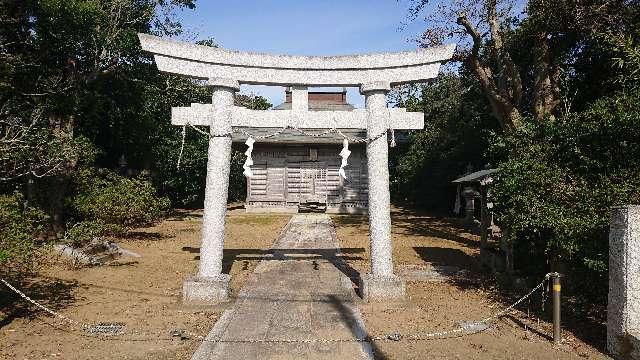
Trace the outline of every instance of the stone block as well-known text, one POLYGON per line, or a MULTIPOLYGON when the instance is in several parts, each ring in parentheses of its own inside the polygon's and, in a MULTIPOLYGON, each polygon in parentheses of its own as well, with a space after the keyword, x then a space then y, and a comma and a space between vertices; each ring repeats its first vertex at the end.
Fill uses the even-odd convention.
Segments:
POLYGON ((631 342, 631 349, 632 349, 629 355, 630 360, 631 359, 640 359, 640 331, 631 331, 628 333, 630 344, 631 342))
POLYGON ((375 276, 372 274, 366 274, 360 278, 360 288, 363 299, 367 302, 379 302, 399 300, 404 300, 406 289, 405 282, 399 277, 395 275, 379 276, 375 276))
POLYGON ((640 329, 640 206, 625 206, 613 208, 611 214, 609 237, 609 289, 607 315, 607 348, 615 357, 623 359, 639 359, 640 350, 637 335, 640 329))
POLYGON ((202 277, 196 276, 187 278, 183 284, 183 303, 189 305, 214 305, 228 300, 230 275, 226 274, 221 274, 214 277, 202 277))

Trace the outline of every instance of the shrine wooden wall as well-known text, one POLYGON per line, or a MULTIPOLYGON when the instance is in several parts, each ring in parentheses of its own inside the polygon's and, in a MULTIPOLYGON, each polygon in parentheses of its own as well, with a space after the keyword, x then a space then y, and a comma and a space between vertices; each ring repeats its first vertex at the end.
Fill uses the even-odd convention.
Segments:
POLYGON ((252 155, 254 163, 252 169, 254 176, 247 181, 247 209, 251 211, 296 211, 300 203, 314 202, 327 204, 327 212, 359 212, 366 211, 368 196, 367 169, 366 154, 363 146, 350 146, 351 154, 348 160, 349 165, 345 169, 347 179, 342 179, 338 173, 341 159, 338 155, 342 147, 341 145, 282 145, 256 144, 252 155))

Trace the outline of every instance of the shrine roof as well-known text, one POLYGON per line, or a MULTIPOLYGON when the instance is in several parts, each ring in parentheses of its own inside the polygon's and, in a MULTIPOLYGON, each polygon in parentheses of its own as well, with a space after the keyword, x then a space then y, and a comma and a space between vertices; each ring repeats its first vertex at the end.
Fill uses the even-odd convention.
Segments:
MULTIPOLYGON (((335 92, 319 91, 308 92, 308 110, 313 111, 350 111, 355 109, 354 106, 346 102, 346 90, 335 92)), ((273 110, 292 110, 292 99, 290 91, 285 91, 285 102, 273 108, 273 110)))
MULTIPOLYGON (((347 103, 333 103, 320 101, 318 102, 309 101, 308 106, 310 111, 350 111, 356 108, 352 105, 347 103)), ((292 109, 292 104, 286 102, 274 107, 273 110, 288 110, 292 109)))

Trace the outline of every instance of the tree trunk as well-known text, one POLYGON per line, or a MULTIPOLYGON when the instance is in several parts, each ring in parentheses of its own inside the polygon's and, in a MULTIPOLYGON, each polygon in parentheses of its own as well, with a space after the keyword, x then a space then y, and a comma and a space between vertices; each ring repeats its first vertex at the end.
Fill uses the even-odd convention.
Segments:
POLYGON ((518 109, 522 96, 522 83, 518 68, 513 61, 509 53, 503 47, 503 42, 498 19, 495 0, 488 0, 487 5, 487 21, 489 25, 492 40, 488 54, 490 61, 482 61, 480 49, 486 45, 481 33, 464 12, 458 14, 457 23, 465 28, 466 33, 472 37, 473 45, 466 62, 470 69, 474 72, 480 83, 482 89, 492 108, 493 115, 499 122, 504 132, 511 132, 521 125, 521 115, 518 109), (498 72, 494 73, 490 63, 498 64, 498 72))
MULTIPOLYGON (((77 166, 77 161, 75 159, 66 163, 61 173, 53 176, 44 182, 45 197, 47 204, 48 212, 51 219, 52 229, 58 239, 63 237, 66 229, 66 221, 65 200, 70 183, 71 177, 77 166)), ((63 117, 59 116, 50 116, 50 127, 55 136, 73 138, 73 131, 75 119, 74 115, 68 115, 63 117)))
POLYGON ((510 101, 509 96, 502 91, 495 85, 495 81, 492 77, 491 69, 482 65, 478 59, 472 54, 468 61, 469 65, 476 75, 480 83, 480 85, 492 109, 492 114, 499 122, 502 128, 506 132, 512 132, 522 124, 521 114, 517 107, 510 101))
POLYGON ((58 239, 63 237, 66 229, 65 220, 66 220, 65 199, 68 187, 70 182, 68 177, 65 175, 58 175, 49 179, 45 183, 47 194, 48 212, 51 218, 52 231, 58 239))
POLYGON ((546 33, 541 33, 538 37, 534 62, 535 76, 533 94, 533 112, 536 120, 541 121, 548 115, 552 115, 555 109, 560 102, 560 89, 559 85, 560 75, 560 67, 552 62, 548 44, 546 38, 546 33))

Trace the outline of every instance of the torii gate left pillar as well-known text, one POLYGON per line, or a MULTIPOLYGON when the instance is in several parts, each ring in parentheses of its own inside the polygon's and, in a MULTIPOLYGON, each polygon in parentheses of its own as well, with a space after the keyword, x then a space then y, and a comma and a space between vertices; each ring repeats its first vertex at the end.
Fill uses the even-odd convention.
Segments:
POLYGON ((207 169, 202 230, 201 239, 199 270, 196 276, 188 278, 183 285, 183 301, 190 303, 200 303, 209 304, 227 300, 230 279, 230 275, 222 273, 223 250, 225 225, 225 217, 227 204, 232 140, 230 136, 215 136, 223 134, 230 134, 232 130, 230 111, 234 104, 234 93, 239 90, 239 83, 234 80, 219 78, 209 79, 208 84, 213 90, 212 102, 214 111, 219 115, 209 121, 210 134, 215 135, 209 137, 207 169))

